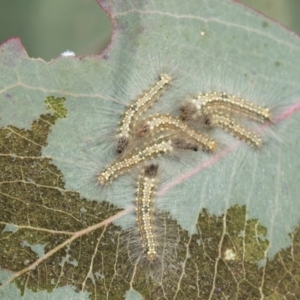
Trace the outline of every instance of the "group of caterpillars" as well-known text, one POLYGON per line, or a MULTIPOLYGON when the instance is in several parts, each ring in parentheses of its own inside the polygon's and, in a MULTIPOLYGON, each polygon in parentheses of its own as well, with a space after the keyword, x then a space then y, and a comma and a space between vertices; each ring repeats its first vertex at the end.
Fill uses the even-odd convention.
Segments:
POLYGON ((239 123, 237 119, 248 119, 262 123, 269 122, 271 118, 270 110, 240 98, 221 92, 204 93, 196 96, 190 96, 181 103, 179 116, 175 117, 168 114, 144 115, 162 95, 171 84, 171 77, 166 74, 161 74, 155 83, 127 106, 121 118, 116 139, 116 159, 98 174, 98 180, 101 185, 109 185, 114 179, 127 172, 136 169, 140 172, 137 179, 136 212, 136 223, 145 257, 150 261, 155 261, 157 254, 157 246, 154 225, 153 203, 158 180, 157 176, 158 165, 150 162, 156 157, 171 154, 174 149, 215 152, 217 148, 217 142, 209 136, 198 131, 198 127, 221 128, 236 138, 249 144, 255 148, 259 148, 262 143, 261 137, 239 123))

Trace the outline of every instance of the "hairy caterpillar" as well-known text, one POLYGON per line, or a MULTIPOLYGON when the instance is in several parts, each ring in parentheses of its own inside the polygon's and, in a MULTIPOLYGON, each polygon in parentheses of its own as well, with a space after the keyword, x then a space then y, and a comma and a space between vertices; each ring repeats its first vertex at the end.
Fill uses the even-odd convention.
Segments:
POLYGON ((211 93, 204 93, 198 96, 188 100, 180 107, 181 114, 181 118, 184 120, 194 118, 198 115, 218 113, 218 112, 233 113, 243 116, 259 122, 263 123, 270 120, 271 116, 270 110, 243 99, 230 94, 213 92, 211 93))
POLYGON ((248 129, 239 123, 235 118, 247 118, 262 123, 270 121, 271 117, 270 110, 243 99, 230 94, 213 92, 211 93, 205 93, 187 100, 180 106, 180 119, 190 122, 196 120, 201 122, 208 127, 217 127, 221 128, 235 137, 251 145, 255 148, 261 147, 262 142, 261 137, 257 134, 248 129))
POLYGON ((123 153, 125 149, 128 145, 134 124, 142 113, 149 109, 158 99, 168 85, 171 81, 171 77, 167 74, 161 74, 158 81, 155 83, 141 95, 129 105, 126 108, 121 118, 119 131, 118 136, 117 145, 116 147, 119 154, 123 153))
POLYGON ((196 131, 183 122, 179 119, 175 117, 168 115, 156 114, 145 119, 137 126, 135 132, 137 137, 143 137, 161 131, 165 132, 168 131, 176 136, 175 141, 178 148, 187 149, 191 149, 195 150, 195 144, 204 150, 211 151, 216 150, 216 142, 211 138, 206 135, 196 131), (183 143, 183 139, 177 138, 181 135, 187 140, 193 141, 193 146, 188 146, 188 142, 183 143))
POLYGON ((261 146, 262 142, 261 137, 257 134, 248 129, 241 125, 236 121, 232 118, 231 119, 228 115, 222 114, 211 114, 205 116, 205 124, 208 126, 215 127, 219 127, 231 134, 233 136, 249 144, 255 148, 257 148, 261 146))
POLYGON ((143 170, 142 174, 138 176, 137 185, 136 208, 136 221, 140 237, 144 252, 147 256, 148 260, 154 260, 156 257, 156 237, 154 232, 153 219, 154 218, 153 209, 154 194, 156 190, 157 180, 157 173, 158 165, 153 164, 148 166, 143 170))
POLYGON ((144 162, 153 158, 164 154, 169 153, 173 150, 173 148, 171 140, 161 138, 156 141, 152 141, 148 146, 147 144, 140 148, 135 148, 124 157, 118 158, 105 168, 98 176, 98 180, 101 185, 105 185, 109 184, 116 178, 122 174, 130 170, 142 162, 144 162))

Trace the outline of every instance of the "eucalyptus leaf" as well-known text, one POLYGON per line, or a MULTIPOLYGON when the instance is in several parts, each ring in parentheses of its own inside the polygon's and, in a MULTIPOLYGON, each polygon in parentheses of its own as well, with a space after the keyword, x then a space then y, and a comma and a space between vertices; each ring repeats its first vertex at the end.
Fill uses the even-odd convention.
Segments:
MULTIPOLYGON (((0 299, 25 298, 27 293, 37 292, 41 300, 69 285, 69 292, 81 291, 83 299, 120 299, 140 296, 146 299, 281 299, 286 295, 295 300, 300 295, 299 282, 299 210, 299 150, 300 40, 296 35, 238 4, 225 0, 177 1, 99 1, 102 7, 111 17, 113 25, 111 44, 101 56, 79 57, 60 57, 48 63, 38 59, 30 59, 18 39, 12 39, 1 45, 0 52, 0 142, 1 175, 0 194, 0 220, 1 231, 0 251, 1 280, 0 299), (171 258, 173 269, 165 262, 166 272, 157 283, 147 272, 147 265, 131 264, 123 242, 130 229, 135 226, 134 204, 136 173, 124 175, 107 188, 99 187, 96 175, 115 157, 113 137, 125 107, 153 84, 162 73, 168 73, 174 80, 150 111, 178 115, 181 102, 189 96, 205 92, 226 92, 270 108, 273 115, 271 124, 256 127, 263 139, 263 146, 256 150, 244 143, 238 142, 222 130, 210 133, 219 143, 216 153, 195 152, 191 153, 179 152, 176 157, 162 157, 157 159, 161 170, 161 180, 154 207, 167 214, 168 226, 175 235, 166 237, 166 245, 178 255, 171 258)), ((63 290, 58 298, 66 297, 63 290)))

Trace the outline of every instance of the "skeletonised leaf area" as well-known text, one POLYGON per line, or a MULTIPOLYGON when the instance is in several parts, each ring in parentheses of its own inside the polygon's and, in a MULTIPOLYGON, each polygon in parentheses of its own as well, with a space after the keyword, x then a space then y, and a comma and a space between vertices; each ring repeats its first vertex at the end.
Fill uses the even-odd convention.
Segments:
POLYGON ((146 263, 135 228, 125 230, 112 224, 102 226, 101 222, 121 211, 107 202, 99 202, 82 199, 78 193, 65 189, 62 173, 52 163, 51 157, 42 157, 42 148, 46 145, 49 132, 57 119, 66 117, 67 113, 63 105, 63 99, 48 97, 46 103, 52 113, 41 115, 39 119, 33 122, 30 130, 25 130, 10 126, 0 130, 0 170, 1 174, 0 191, 0 263, 1 269, 13 272, 10 281, 15 282, 23 294, 26 288, 36 291, 45 290, 49 292, 58 287, 69 285, 75 286, 77 290, 87 291, 92 299, 123 299, 126 292, 131 286, 147 299, 254 299, 260 299, 263 294, 266 299, 299 299, 300 253, 300 235, 298 227, 292 235, 292 247, 283 250, 271 261, 265 256, 269 243, 266 237, 266 229, 255 219, 248 219, 245 207, 235 206, 228 209, 224 215, 217 217, 204 210, 199 216, 197 224, 198 233, 190 236, 166 213, 157 211, 166 236, 161 240, 163 253, 156 262, 146 263))

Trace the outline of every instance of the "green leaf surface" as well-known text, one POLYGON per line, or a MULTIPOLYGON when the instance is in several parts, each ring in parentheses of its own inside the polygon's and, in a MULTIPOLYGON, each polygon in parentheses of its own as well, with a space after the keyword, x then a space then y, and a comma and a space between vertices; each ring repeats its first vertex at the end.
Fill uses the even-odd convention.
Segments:
MULTIPOLYGON (((119 2, 101 1, 102 6, 112 18, 114 27, 111 44, 101 56, 57 58, 49 63, 29 58, 18 39, 10 40, 0 46, 0 157, 1 161, 0 202, 0 253, 1 279, 0 296, 4 299, 26 298, 29 293, 36 292, 43 300, 46 291, 52 295, 68 285, 70 293, 78 292, 78 299, 129 299, 138 293, 146 299, 296 299, 300 294, 299 264, 300 260, 299 213, 299 146, 300 54, 300 41, 298 37, 263 17, 229 1, 184 1, 119 2), (273 122, 268 127, 259 127, 264 142, 261 149, 255 150, 244 143, 239 143, 221 130, 212 134, 221 145, 215 154, 180 152, 176 158, 160 158, 161 180, 154 207, 171 215, 163 215, 167 224, 165 246, 169 249, 164 257, 165 274, 156 283, 149 275, 147 264, 131 264, 125 241, 134 225, 135 174, 124 176, 105 189, 97 184, 96 176, 102 168, 114 158, 113 141, 107 134, 115 130, 126 105, 154 83, 162 72, 169 73, 174 79, 170 87, 153 107, 153 111, 178 115, 180 105, 187 96, 211 91, 231 93, 258 104, 272 108, 273 122)), ((58 297, 66 297, 63 291, 58 297)))

